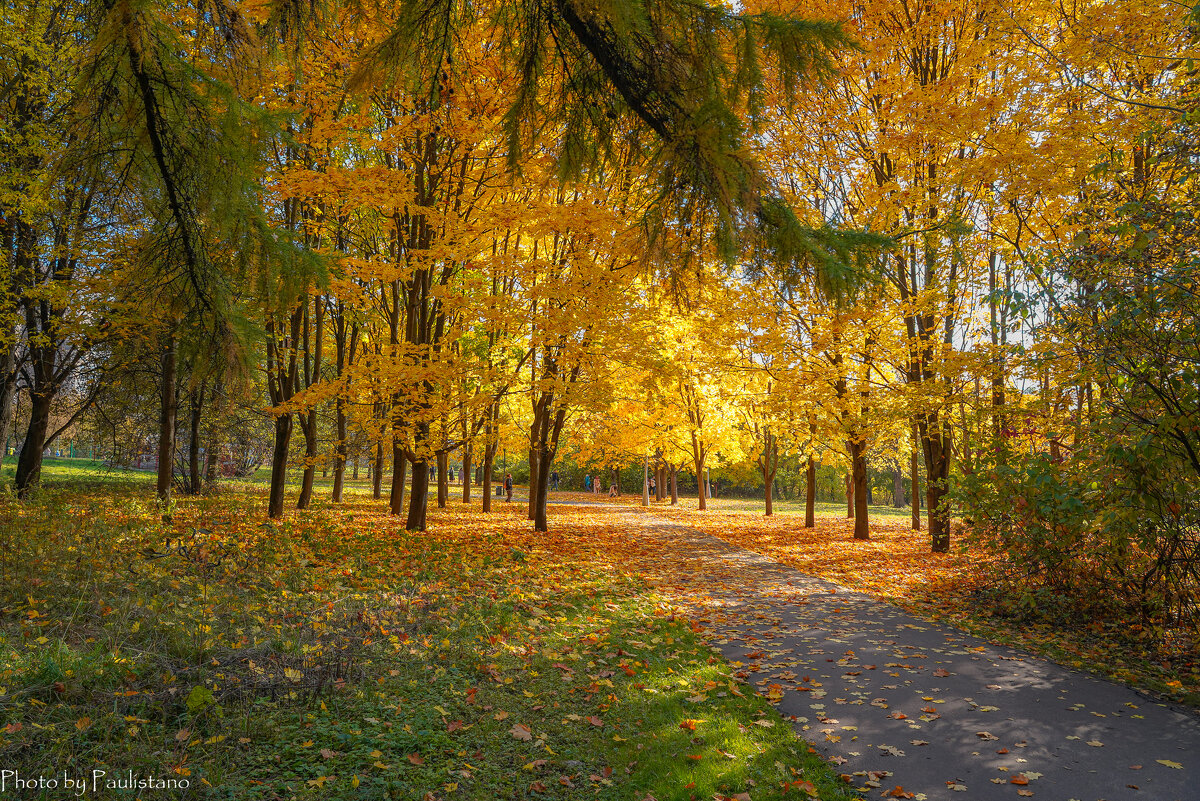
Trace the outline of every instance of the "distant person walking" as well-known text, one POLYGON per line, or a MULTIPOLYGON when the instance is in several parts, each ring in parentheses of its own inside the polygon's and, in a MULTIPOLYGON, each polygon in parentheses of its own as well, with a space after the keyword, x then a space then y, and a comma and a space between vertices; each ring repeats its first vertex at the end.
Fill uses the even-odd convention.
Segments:
POLYGON ((558 490, 559 486, 559 475, 556 471, 552 471, 551 476, 550 476, 553 489, 558 490))
POLYGON ((591 492, 592 488, 592 478, 589 474, 585 474, 584 481, 584 486, 585 492, 591 492))
POLYGON ((506 493, 506 502, 511 502, 513 495, 513 479, 511 473, 506 473, 504 481, 504 485, 506 493))
POLYGON ((617 497, 618 493, 618 486, 615 480, 610 485, 609 493, 609 497, 613 498, 617 497))

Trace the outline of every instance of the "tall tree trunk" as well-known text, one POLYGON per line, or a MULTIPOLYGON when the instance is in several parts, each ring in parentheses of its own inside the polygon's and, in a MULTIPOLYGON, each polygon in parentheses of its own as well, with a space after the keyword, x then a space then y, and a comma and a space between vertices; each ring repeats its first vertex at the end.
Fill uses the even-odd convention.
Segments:
POLYGON ((178 400, 176 392, 177 376, 177 354, 174 334, 170 333, 161 358, 162 371, 160 391, 160 417, 156 490, 157 497, 164 510, 164 520, 169 519, 168 513, 173 475, 173 463, 178 400))
POLYGON ((537 427, 541 418, 541 410, 535 407, 530 433, 529 462, 529 497, 527 503, 527 518, 534 521, 536 517, 536 503, 534 489, 537 485, 539 480, 539 452, 536 444, 538 436, 537 427))
POLYGON ((678 501, 678 467, 673 465, 669 468, 670 478, 670 485, 671 505, 677 505, 678 501))
POLYGON ((8 441, 13 429, 14 409, 14 403, 17 385, 16 381, 15 356, 13 346, 9 344, 4 346, 0 354, 0 472, 2 472, 4 462, 7 456, 8 441))
POLYGON ((203 383, 190 393, 189 448, 189 492, 194 495, 200 493, 202 486, 202 480, 199 455, 201 434, 200 434, 205 387, 203 383))
POLYGON ((209 487, 215 486, 219 475, 221 442, 219 436, 220 427, 218 423, 219 414, 223 411, 223 383, 219 377, 215 382, 209 401, 210 411, 210 421, 205 436, 206 441, 205 454, 205 467, 204 484, 209 487))
POLYGON ((815 461, 814 457, 810 454, 807 461, 806 478, 806 495, 805 518, 804 526, 807 528, 815 528, 815 510, 816 478, 815 461))
POLYGON ((764 438, 763 454, 759 464, 764 484, 765 516, 773 516, 773 488, 778 458, 775 436, 769 431, 765 431, 764 438))
POLYGON ((462 467, 462 502, 468 505, 471 501, 473 443, 469 438, 464 445, 462 467))
POLYGON ((399 438, 395 436, 393 440, 392 457, 392 478, 390 487, 389 508, 391 514, 398 516, 403 514, 403 500, 405 476, 407 465, 407 458, 399 438))
MULTIPOLYGON (((539 440, 537 457, 539 465, 537 485, 531 485, 529 494, 536 496, 534 527, 536 531, 543 532, 548 531, 548 519, 547 504, 550 467, 557 452, 559 439, 566 419, 566 406, 560 403, 555 411, 553 395, 548 393, 543 399, 541 406, 542 421, 539 427, 539 440)), ((578 367, 571 374, 570 382, 573 383, 578 376, 578 367)), ((549 359, 546 364, 554 364, 549 359)))
POLYGON ((855 522, 854 529, 854 539, 865 540, 870 538, 869 528, 867 486, 867 475, 865 455, 866 447, 865 443, 855 440, 851 440, 850 446, 852 458, 852 490, 855 522))
POLYGON ((427 513, 429 478, 429 464, 427 459, 413 460, 412 484, 410 492, 410 504, 406 521, 406 530, 413 532, 424 532, 427 527, 427 513))
POLYGON ((345 412, 345 398, 339 393, 335 403, 337 443, 335 449, 334 475, 332 491, 332 502, 337 503, 343 502, 344 480, 348 453, 347 434, 347 420, 345 412))
POLYGON ((932 410, 918 418, 919 427, 926 471, 926 506, 928 513, 931 548, 934 553, 945 553, 949 551, 951 534, 949 508, 943 502, 948 493, 948 479, 951 455, 951 443, 949 423, 932 410))
POLYGON ((534 500, 534 527, 536 531, 543 532, 548 531, 548 518, 547 505, 549 478, 549 470, 543 468, 548 464, 551 456, 549 448, 544 445, 539 448, 538 459, 543 469, 538 470, 536 483, 531 482, 530 495, 534 500))
POLYGON ((448 500, 448 469, 449 453, 443 450, 439 450, 435 455, 437 474, 437 504, 438 508, 445 508, 448 500))
POLYGON ((492 487, 492 479, 494 467, 494 462, 497 446, 491 439, 491 433, 489 428, 484 453, 484 462, 482 472, 482 511, 488 514, 492 509, 493 498, 492 487))
POLYGON ((19 456, 15 479, 15 485, 18 497, 24 500, 39 481, 45 444, 48 433, 52 397, 46 394, 30 392, 31 406, 29 423, 19 456))
POLYGON ((376 444, 374 458, 372 481, 373 499, 380 500, 382 495, 382 479, 384 460, 384 456, 382 438, 376 444))
POLYGON ((911 484, 910 499, 912 520, 911 524, 912 530, 916 531, 921 529, 921 496, 919 484, 919 468, 918 455, 915 448, 911 451, 910 480, 911 484))
POLYGON ((903 480, 899 461, 897 461, 893 470, 893 490, 892 507, 901 509, 904 505, 904 495, 903 480))
POLYGON ((304 467, 301 490, 296 505, 297 509, 307 509, 311 501, 315 479, 317 452, 317 417, 315 409, 310 409, 307 413, 298 415, 305 443, 304 467))
POLYGON ((846 519, 853 519, 855 516, 854 494, 853 477, 853 456, 851 447, 851 459, 852 463, 851 468, 844 476, 844 482, 846 495, 847 507, 846 519))
POLYGON ((268 516, 273 519, 282 517, 287 471, 288 455, 292 425, 292 414, 280 414, 275 420, 275 431, 268 508, 268 516))

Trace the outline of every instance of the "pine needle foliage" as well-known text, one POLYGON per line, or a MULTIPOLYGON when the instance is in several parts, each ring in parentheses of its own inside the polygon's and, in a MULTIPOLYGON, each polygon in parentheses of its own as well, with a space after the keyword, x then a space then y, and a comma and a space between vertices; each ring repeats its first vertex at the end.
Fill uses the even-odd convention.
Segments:
POLYGON ((270 286, 308 283, 324 274, 320 261, 269 220, 257 166, 264 162, 264 148, 285 136, 280 121, 240 97, 234 82, 246 61, 267 59, 295 36, 314 7, 283 4, 258 26, 241 17, 235 7, 221 2, 201 2, 196 8, 194 29, 180 24, 178 13, 156 0, 106 0, 92 6, 95 24, 90 50, 81 70, 79 96, 88 100, 80 116, 80 140, 103 143, 94 149, 113 172, 125 176, 130 201, 141 209, 143 222, 137 249, 139 292, 187 335, 180 342, 186 350, 236 364, 255 336, 243 307, 247 287, 259 288, 259 297, 295 296, 295 292, 262 291, 270 286), (205 59, 187 58, 186 36, 209 43, 200 50, 205 59))
POLYGON ((748 14, 705 0, 500 0, 485 6, 458 0, 400 0, 391 35, 365 58, 352 84, 362 89, 381 77, 402 83, 407 91, 436 107, 439 83, 453 67, 460 27, 486 13, 500 32, 496 38, 518 78, 504 121, 508 160, 515 170, 527 152, 551 148, 558 159, 560 180, 576 180, 603 162, 620 162, 630 142, 654 142, 642 153, 656 194, 641 216, 647 253, 670 274, 686 266, 690 256, 709 250, 732 262, 745 252, 746 234, 754 234, 761 255, 777 248, 779 258, 800 258, 793 252, 801 243, 824 252, 804 256, 810 263, 848 265, 842 257, 855 243, 849 238, 830 248, 832 233, 796 236, 800 223, 782 201, 753 155, 753 138, 767 88, 777 89, 788 103, 833 69, 832 54, 854 44, 837 23, 762 13, 748 14))

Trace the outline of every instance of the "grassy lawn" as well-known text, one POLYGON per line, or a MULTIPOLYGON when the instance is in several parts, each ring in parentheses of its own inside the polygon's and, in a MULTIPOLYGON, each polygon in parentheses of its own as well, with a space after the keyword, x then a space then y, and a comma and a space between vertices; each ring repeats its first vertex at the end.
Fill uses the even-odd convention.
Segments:
MULTIPOLYGON (((551 534, 533 533, 518 503, 484 516, 476 504, 430 510, 430 533, 410 536, 359 483, 346 503, 333 508, 320 497, 312 509, 268 523, 262 486, 242 483, 210 497, 180 498, 171 524, 163 523, 151 495, 152 474, 105 471, 90 462, 48 459, 44 487, 30 503, 0 497, 0 763, 23 777, 100 777, 96 797, 136 797, 104 790, 105 780, 148 780, 144 797, 238 799, 667 799, 853 798, 858 797, 699 636, 666 597, 650 589, 637 572, 620 568, 623 531, 583 508, 557 510, 551 534)), ((23 790, 22 798, 62 798, 63 790, 23 790)))

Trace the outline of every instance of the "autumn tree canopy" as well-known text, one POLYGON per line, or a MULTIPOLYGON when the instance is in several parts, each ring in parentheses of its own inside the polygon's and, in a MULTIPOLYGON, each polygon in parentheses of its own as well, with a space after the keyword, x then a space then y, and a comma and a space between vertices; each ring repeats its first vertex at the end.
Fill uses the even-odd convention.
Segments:
MULTIPOLYGON (((1190 235, 1194 180, 1194 20, 1178 4, 923 3, 756 3, 397 0, 365 3, 219 2, 21 2, 6 9, 0 49, 0 230, 6 279, 0 299, 0 431, 17 453, 16 489, 22 496, 38 486, 42 454, 63 438, 92 438, 116 461, 153 458, 164 515, 174 488, 197 492, 233 463, 270 465, 269 517, 286 513, 289 470, 299 470, 298 507, 312 503, 318 472, 334 471, 334 501, 341 500, 348 470, 370 470, 374 494, 413 531, 425 530, 428 503, 450 504, 450 472, 477 473, 488 509, 499 470, 519 461, 530 483, 528 516, 545 530, 548 477, 563 458, 608 471, 638 464, 675 498, 683 474, 704 506, 713 469, 774 492, 778 472, 840 471, 857 537, 870 538, 870 498, 882 471, 939 553, 950 548, 956 518, 1018 550, 1045 519, 1044 499, 1029 499, 1017 519, 988 505, 1048 476, 1082 508, 1077 537, 1112 525, 1091 483, 1130 495, 1147 570, 1158 576, 1193 563, 1176 548, 1198 471, 1188 333, 1193 325, 1190 235), (1133 478, 1148 463, 1163 473, 1150 483, 1133 478)), ((1037 548, 1078 548, 1053 536, 1037 548)))

